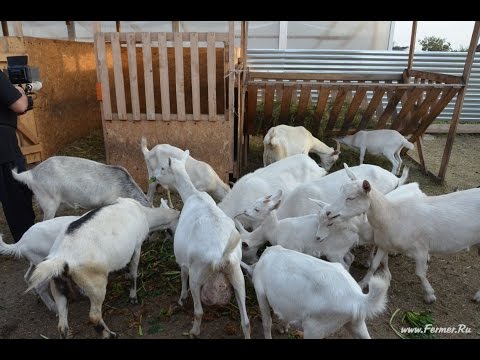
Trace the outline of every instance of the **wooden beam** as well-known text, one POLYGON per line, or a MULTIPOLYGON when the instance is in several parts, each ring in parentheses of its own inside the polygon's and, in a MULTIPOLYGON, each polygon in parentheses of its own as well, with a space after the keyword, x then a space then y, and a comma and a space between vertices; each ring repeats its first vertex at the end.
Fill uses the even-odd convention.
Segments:
POLYGON ((127 111, 126 110, 125 91, 123 69, 122 63, 121 48, 119 40, 118 33, 112 37, 112 49, 113 65, 114 79, 116 99, 117 112, 121 120, 125 120, 127 119, 126 115, 127 111))
POLYGON ((289 73, 261 72, 255 71, 249 72, 251 79, 267 79, 290 80, 340 80, 347 81, 345 80, 356 81, 393 80, 397 80, 398 81, 402 79, 402 74, 395 74, 391 75, 381 74, 342 74, 334 73, 330 74, 326 73, 325 74, 289 73))
POLYGON ((407 77, 413 77, 417 78, 426 79, 439 82, 459 84, 463 84, 463 78, 460 76, 456 76, 431 72, 407 69, 406 71, 407 75, 407 77))
MULTIPOLYGON (((452 120, 446 143, 438 176, 444 183, 446 172, 452 149, 461 111, 462 111, 466 88, 462 88, 458 93, 454 110, 452 117, 452 120)), ((480 35, 480 21, 476 21, 474 27, 472 34, 471 41, 465 62, 464 70, 462 76, 465 84, 467 87, 469 80, 472 66, 475 54, 476 47, 478 43, 480 35)))
POLYGON ((119 21, 115 21, 116 25, 116 32, 121 32, 121 22, 119 21))
POLYGON ((77 40, 76 39, 75 21, 66 21, 67 30, 68 36, 68 40, 73 41, 77 40))
POLYGON ((190 45, 191 67, 191 71, 192 93, 192 105, 194 118, 199 120, 201 112, 200 99, 200 86, 199 63, 198 40, 198 33, 190 33, 190 45))
POLYGON ((417 25, 417 21, 413 21, 412 24, 411 40, 410 45, 408 62, 407 67, 407 69, 411 69, 413 65, 413 58, 414 54, 416 37, 417 25))
POLYGON ((108 69, 106 55, 106 50, 104 36, 101 32, 97 32, 95 36, 97 52, 97 62, 98 76, 100 80, 101 84, 101 92, 103 115, 103 120, 112 120, 111 100, 110 93, 109 79, 108 74, 108 69))
POLYGON ((424 158, 423 151, 422 141, 422 137, 419 137, 415 143, 417 148, 417 151, 420 162, 420 164, 423 169, 424 173, 428 172, 427 171, 427 170, 424 158))
POLYGON ((3 36, 9 36, 8 23, 7 21, 1 21, 2 30, 3 34, 3 36))
POLYGON ((212 33, 208 33, 207 40, 207 83, 208 87, 207 91, 208 95, 208 106, 209 120, 214 121, 216 120, 217 111, 216 94, 216 56, 215 37, 215 33, 211 32, 212 33))
POLYGON ((186 112, 185 105, 185 98, 184 75, 184 66, 183 59, 184 61, 183 47, 183 43, 181 35, 178 31, 174 35, 174 43, 175 65, 175 82, 176 96, 177 112, 179 120, 184 121, 186 112))

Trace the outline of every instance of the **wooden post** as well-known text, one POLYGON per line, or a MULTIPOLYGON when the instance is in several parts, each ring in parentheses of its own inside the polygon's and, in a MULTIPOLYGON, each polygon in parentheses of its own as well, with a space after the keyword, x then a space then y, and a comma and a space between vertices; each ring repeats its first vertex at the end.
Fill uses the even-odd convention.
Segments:
POLYGON ((449 161, 458 124, 461 111, 463 107, 463 104, 466 87, 468 83, 478 41, 480 34, 480 21, 476 21, 474 27, 469 48, 466 59, 462 77, 464 82, 464 86, 458 93, 456 102, 448 135, 440 169, 438 176, 441 182, 444 183, 448 163, 449 161))
POLYGON ((248 21, 242 21, 241 28, 241 50, 242 48, 241 62, 245 70, 246 68, 247 56, 248 36, 248 21))
POLYGON ((172 21, 172 32, 180 32, 180 22, 178 21, 172 21))
POLYGON ((14 29, 15 36, 22 37, 23 37, 23 28, 22 21, 13 21, 14 29))
POLYGON ((116 25, 116 32, 121 32, 121 25, 120 21, 115 21, 116 25))
POLYGON ((413 65, 413 58, 415 46, 416 37, 417 25, 417 21, 413 21, 412 24, 411 40, 410 45, 408 62, 407 67, 407 69, 411 69, 413 65))
POLYGON ((7 21, 1 21, 2 30, 3 34, 3 36, 9 36, 8 25, 7 21))
POLYGON ((101 21, 95 21, 93 25, 94 27, 93 32, 94 30, 94 36, 97 33, 101 32, 101 21))
POLYGON ((75 25, 74 21, 66 21, 67 30, 68 36, 68 40, 73 41, 77 40, 76 39, 76 36, 75 25))

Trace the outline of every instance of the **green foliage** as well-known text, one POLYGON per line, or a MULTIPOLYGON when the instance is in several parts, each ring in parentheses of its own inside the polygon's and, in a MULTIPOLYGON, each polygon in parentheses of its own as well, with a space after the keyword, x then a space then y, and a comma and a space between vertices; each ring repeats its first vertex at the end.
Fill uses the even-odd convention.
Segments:
POLYGON ((453 51, 453 50, 450 43, 445 38, 441 38, 436 36, 427 36, 420 40, 419 39, 419 44, 422 46, 422 50, 425 51, 453 51))

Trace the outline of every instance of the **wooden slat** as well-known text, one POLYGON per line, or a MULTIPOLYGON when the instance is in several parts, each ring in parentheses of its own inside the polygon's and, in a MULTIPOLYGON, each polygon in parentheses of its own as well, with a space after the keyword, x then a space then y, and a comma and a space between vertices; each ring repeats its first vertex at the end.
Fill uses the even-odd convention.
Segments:
POLYGON ((121 32, 121 21, 115 21, 116 25, 116 32, 121 32))
POLYGON ((372 116, 378 105, 381 101, 385 92, 385 89, 381 88, 377 88, 374 92, 369 104, 367 108, 363 114, 360 123, 357 128, 357 131, 365 129, 367 127, 368 123, 372 116))
POLYGON ((436 81, 441 83, 454 84, 462 84, 463 82, 462 78, 463 77, 444 74, 415 70, 408 70, 407 73, 408 76, 411 77, 436 81))
POLYGON ((216 60, 215 37, 215 33, 210 32, 207 36, 207 67, 208 89, 208 106, 209 120, 215 122, 217 113, 216 96, 216 60))
POLYGON ((366 93, 366 89, 360 89, 358 90, 357 90, 353 98, 345 116, 345 120, 344 121, 341 129, 341 133, 345 132, 345 134, 350 127, 353 121, 358 109, 360 106, 364 98, 366 93))
POLYGON ((320 126, 329 96, 331 91, 327 88, 320 87, 316 106, 314 116, 312 127, 312 133, 314 136, 318 136, 318 134, 320 126))
POLYGON ((423 151, 422 141, 422 137, 419 137, 415 143, 417 149, 417 153, 419 158, 421 167, 422 167, 424 172, 426 173, 427 170, 424 158, 423 151))
POLYGON ((98 68, 101 85, 102 99, 102 105, 104 120, 112 120, 112 114, 110 92, 107 63, 106 60, 106 56, 105 43, 103 33, 96 33, 95 37, 96 41, 96 45, 97 67, 98 68))
POLYGON ((140 114, 140 108, 139 91, 138 84, 137 63, 136 52, 135 33, 128 33, 127 36, 128 67, 129 71, 129 79, 131 99, 133 119, 139 120, 140 114))
MULTIPOLYGON (((228 42, 228 33, 215 33, 215 37, 216 41, 221 42, 228 42)), ((206 42, 208 37, 208 33, 204 32, 198 32, 198 41, 202 42, 206 42)), ((181 32, 182 41, 190 41, 190 32, 181 32)), ((170 32, 166 32, 166 41, 174 41, 174 33, 170 32)), ((135 38, 137 43, 141 43, 142 41, 141 33, 135 33, 135 38)), ((106 42, 110 42, 111 38, 112 32, 104 33, 106 42)), ((126 33, 120 33, 120 42, 126 42, 126 33)))
POLYGON ((161 99, 161 103, 163 118, 165 121, 169 121, 171 112, 170 107, 169 81, 168 64, 168 58, 166 38, 166 32, 158 33, 159 55, 159 65, 160 83, 161 99))
POLYGON ((200 89, 199 64, 198 41, 198 33, 190 33, 190 44, 191 66, 191 70, 192 92, 192 102, 193 112, 194 118, 200 118, 201 109, 200 104, 200 89))
POLYGON ((330 116, 326 126, 325 131, 328 134, 333 129, 338 118, 338 116, 343 105, 346 97, 347 92, 343 89, 338 92, 338 93, 336 97, 335 102, 330 113, 330 116))
POLYGON ((228 90, 229 88, 228 95, 228 121, 232 121, 232 125, 234 121, 234 90, 235 70, 234 49, 235 45, 234 40, 235 42, 234 33, 234 22, 230 20, 229 25, 229 30, 228 53, 228 68, 229 72, 228 77, 228 90))
POLYGON ((306 114, 308 104, 310 99, 311 89, 312 89, 311 85, 304 85, 301 87, 301 91, 298 106, 297 114, 295 118, 295 125, 300 125, 302 124, 306 114))
POLYGON ((272 85, 268 86, 265 87, 264 111, 264 122, 262 125, 264 132, 268 131, 269 128, 272 127, 273 123, 273 116, 272 118, 273 110, 273 103, 275 91, 275 87, 272 83, 272 85))
MULTIPOLYGON (((165 121, 163 114, 159 113, 155 113, 154 115, 154 119, 152 120, 161 121, 165 121)), ((194 118, 193 114, 186 114, 184 118, 183 119, 187 121, 192 121, 195 119, 194 118)), ((180 120, 177 114, 171 114, 170 117, 170 121, 178 121, 180 120)), ((151 119, 147 119, 147 114, 141 112, 140 116, 140 120, 149 120, 151 119)), ((204 121, 208 120, 208 116, 207 114, 203 114, 201 115, 200 116, 200 120, 204 121)), ((224 114, 219 114, 218 116, 218 120, 221 121, 225 121, 226 119, 224 114)), ((113 120, 119 120, 118 114, 114 113, 112 115, 113 120)), ((134 120, 133 115, 131 114, 127 114, 127 120, 134 120)))
POLYGON ((44 151, 43 150, 43 146, 40 144, 35 144, 37 145, 32 145, 22 146, 21 150, 24 155, 40 152, 44 151))
POLYGON ((421 89, 415 89, 410 92, 403 95, 407 95, 407 100, 404 104, 400 112, 394 120, 393 120, 390 128, 394 130, 395 130, 399 129, 401 125, 404 125, 404 121, 409 112, 412 110, 415 103, 419 97, 423 92, 423 90, 421 89))
POLYGON ((153 72, 152 59, 151 44, 150 33, 146 32, 142 32, 143 60, 144 70, 145 88, 146 110, 148 120, 155 120, 155 106, 154 93, 153 72))
POLYGON ((22 21, 13 21, 13 27, 15 35, 15 36, 19 37, 23 37, 23 26, 22 21))
POLYGON ((175 60, 176 87, 176 93, 177 111, 178 117, 180 121, 184 120, 185 116, 185 100, 184 77, 183 50, 183 42, 181 34, 177 32, 178 33, 174 33, 175 60))
POLYGON ((255 126, 256 115, 257 99, 257 86, 255 85, 248 85, 247 90, 247 128, 248 134, 255 134, 256 131, 255 126))
POLYGON ((428 127, 433 121, 441 112, 448 104, 451 100, 457 93, 457 89, 451 89, 442 93, 441 98, 431 108, 430 112, 423 120, 416 131, 409 140, 409 141, 413 143, 417 140, 419 136, 423 134, 428 127))
POLYGON ((23 122, 19 121, 17 123, 17 130, 21 132, 28 140, 35 144, 39 142, 38 138, 23 122))
POLYGON ((387 105, 383 113, 380 117, 376 125, 375 129, 382 129, 384 128, 386 123, 390 117, 394 112, 397 105, 403 95, 405 91, 405 89, 397 89, 397 90, 393 95, 387 105))
POLYGON ((434 89, 428 93, 424 100, 415 112, 409 122, 407 127, 406 127, 405 131, 409 132, 413 132, 417 130, 418 126, 418 122, 428 113, 428 110, 433 103, 435 102, 441 91, 440 89, 434 89))
POLYGON ((286 124, 288 121, 289 113, 293 91, 294 87, 288 84, 284 84, 283 89, 279 119, 279 123, 282 124, 286 124))
POLYGON ((113 63, 114 77, 117 111, 118 115, 121 120, 126 120, 126 110, 125 93, 122 62, 120 43, 119 41, 118 32, 112 35, 112 51, 113 63))
POLYGON ((318 81, 325 80, 363 81, 384 80, 402 80, 402 74, 387 75, 379 74, 340 74, 336 73, 328 74, 324 74, 290 73, 279 73, 271 72, 251 71, 249 75, 251 79, 268 79, 291 80, 314 80, 318 81))

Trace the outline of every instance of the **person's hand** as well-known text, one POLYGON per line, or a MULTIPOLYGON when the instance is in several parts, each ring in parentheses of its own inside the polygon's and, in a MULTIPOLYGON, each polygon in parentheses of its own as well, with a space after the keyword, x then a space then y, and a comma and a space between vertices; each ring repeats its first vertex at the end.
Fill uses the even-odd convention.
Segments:
POLYGON ((21 86, 17 85, 14 85, 14 86, 22 95, 26 95, 24 90, 21 86))

